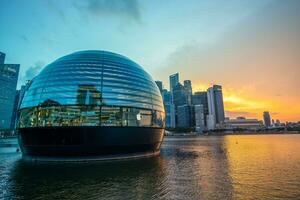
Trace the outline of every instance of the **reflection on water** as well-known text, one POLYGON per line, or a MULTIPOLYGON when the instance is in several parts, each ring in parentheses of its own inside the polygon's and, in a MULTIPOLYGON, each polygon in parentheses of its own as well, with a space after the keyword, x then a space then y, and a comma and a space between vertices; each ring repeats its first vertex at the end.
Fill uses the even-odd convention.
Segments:
POLYGON ((125 199, 281 199, 285 198, 296 199, 300 196, 300 135, 269 135, 265 136, 236 136, 214 137, 182 138, 166 138, 162 147, 161 155, 153 158, 127 161, 99 163, 55 164, 27 163, 22 161, 19 154, 0 154, 0 199, 125 199))
POLYGON ((259 136, 229 136, 224 138, 224 144, 227 154, 227 159, 229 163, 229 173, 231 177, 234 188, 235 199, 268 199, 272 200, 277 199, 300 199, 300 135, 263 135, 259 136))

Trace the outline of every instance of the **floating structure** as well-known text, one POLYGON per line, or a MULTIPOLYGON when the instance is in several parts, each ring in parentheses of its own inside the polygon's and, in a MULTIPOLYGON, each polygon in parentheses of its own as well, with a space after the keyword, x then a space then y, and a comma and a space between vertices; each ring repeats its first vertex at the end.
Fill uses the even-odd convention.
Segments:
POLYGON ((22 100, 18 113, 19 118, 17 129, 19 134, 20 146, 24 157, 69 159, 83 158, 100 159, 150 155, 159 153, 161 143, 163 139, 165 115, 161 94, 157 86, 149 74, 139 65, 126 57, 112 52, 93 50, 72 53, 60 58, 45 67, 31 82, 22 100))

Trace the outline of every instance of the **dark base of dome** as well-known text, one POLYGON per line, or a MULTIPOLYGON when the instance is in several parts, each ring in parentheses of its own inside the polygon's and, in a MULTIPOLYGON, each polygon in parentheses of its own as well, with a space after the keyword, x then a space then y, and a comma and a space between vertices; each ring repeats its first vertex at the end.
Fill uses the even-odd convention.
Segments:
POLYGON ((138 127, 44 127, 42 128, 23 128, 18 130, 20 146, 24 157, 31 158, 45 158, 45 160, 53 158, 57 158, 57 160, 76 160, 79 158, 84 160, 90 158, 99 160, 115 158, 130 157, 138 157, 144 155, 158 154, 163 139, 164 129, 162 128, 138 127))

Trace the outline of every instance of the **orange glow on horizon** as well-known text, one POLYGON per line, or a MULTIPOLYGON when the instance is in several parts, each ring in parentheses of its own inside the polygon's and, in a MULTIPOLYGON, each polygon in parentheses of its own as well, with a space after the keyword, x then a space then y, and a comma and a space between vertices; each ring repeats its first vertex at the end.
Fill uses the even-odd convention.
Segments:
MULTIPOLYGON (((278 119, 282 122, 291 121, 300 121, 300 104, 296 101, 292 99, 273 99, 262 97, 250 89, 239 88, 239 89, 223 86, 223 95, 224 105, 226 117, 235 118, 239 116, 243 116, 249 118, 253 118, 262 119, 262 113, 265 111, 269 111, 273 120, 278 119), (293 109, 288 109, 288 105, 293 105, 293 109)), ((193 92, 201 91, 205 91, 212 85, 203 83, 199 84, 196 80, 196 84, 193 84, 193 92)))

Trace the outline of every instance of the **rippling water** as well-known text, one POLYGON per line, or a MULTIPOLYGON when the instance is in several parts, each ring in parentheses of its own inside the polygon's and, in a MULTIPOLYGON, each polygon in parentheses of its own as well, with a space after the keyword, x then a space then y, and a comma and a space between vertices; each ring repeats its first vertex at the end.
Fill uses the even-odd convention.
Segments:
POLYGON ((37 164, 22 162, 20 154, 15 153, 8 153, 0 150, 0 199, 137 199, 239 199, 243 200, 252 199, 300 199, 300 135, 251 135, 243 136, 207 137, 187 138, 165 138, 161 151, 161 155, 153 158, 127 161, 99 163, 51 164, 37 164))

